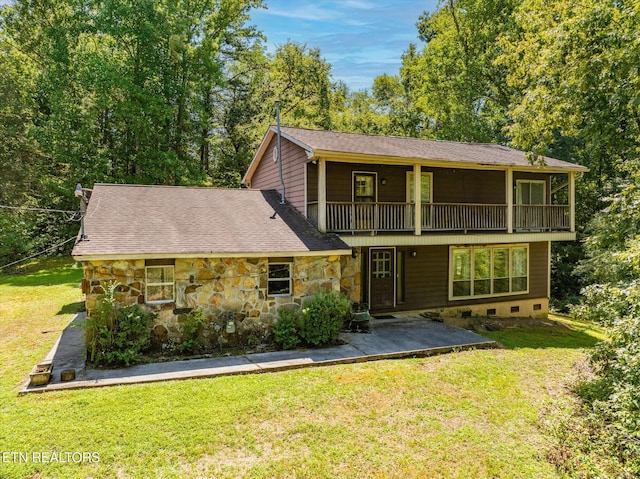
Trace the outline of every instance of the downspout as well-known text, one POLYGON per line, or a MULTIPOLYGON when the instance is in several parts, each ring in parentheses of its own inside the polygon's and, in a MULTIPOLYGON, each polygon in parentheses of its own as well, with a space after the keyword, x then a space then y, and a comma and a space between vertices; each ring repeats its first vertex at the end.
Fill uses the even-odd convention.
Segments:
POLYGON ((277 141, 278 163, 279 175, 281 186, 281 197, 280 204, 285 204, 286 198, 286 192, 285 185, 283 177, 282 165, 281 144, 280 116, 280 100, 276 100, 276 109, 277 131, 277 141))

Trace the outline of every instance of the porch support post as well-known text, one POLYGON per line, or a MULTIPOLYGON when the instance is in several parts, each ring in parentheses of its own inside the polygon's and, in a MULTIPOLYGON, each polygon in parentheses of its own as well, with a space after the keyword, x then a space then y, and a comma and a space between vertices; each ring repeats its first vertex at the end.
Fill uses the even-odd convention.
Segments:
POLYGON ((507 226, 507 233, 513 233, 513 215, 514 211, 513 196, 513 170, 510 168, 506 170, 506 188, 507 212, 506 216, 507 226))
POLYGON ((570 232, 575 232, 575 176, 575 172, 569 172, 568 176, 569 176, 569 191, 570 221, 570 232))
POLYGON ((327 230, 327 224, 326 185, 326 161, 320 157, 318 160, 318 230, 324 234, 327 230))
POLYGON ((414 188, 414 203, 415 207, 414 216, 414 224, 415 228, 414 233, 416 235, 421 235, 422 230, 421 199, 421 164, 413 164, 414 188))
POLYGON ((551 292, 551 261, 552 250, 551 241, 548 241, 548 247, 547 268, 547 299, 550 300, 551 292))

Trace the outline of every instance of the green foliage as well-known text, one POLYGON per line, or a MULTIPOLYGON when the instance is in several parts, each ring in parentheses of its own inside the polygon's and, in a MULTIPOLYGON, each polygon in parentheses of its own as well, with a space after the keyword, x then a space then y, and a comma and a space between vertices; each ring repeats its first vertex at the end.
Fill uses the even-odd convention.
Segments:
MULTIPOLYGON (((248 52, 260 51, 258 40, 262 37, 249 22, 248 11, 261 5, 260 0, 196 0, 191 2, 106 0, 84 4, 68 0, 26 2, 21 0, 0 8, 0 53, 0 169, 4 183, 0 191, 0 204, 76 210, 78 205, 72 191, 78 181, 89 188, 96 182, 163 184, 224 184, 237 186, 239 174, 246 168, 257 139, 244 142, 235 136, 228 149, 225 140, 243 126, 226 128, 228 107, 238 96, 225 85, 241 71, 253 67, 248 52), (220 172, 221 180, 210 177, 220 172)), ((3 215, 0 222, 1 265, 76 235, 78 223, 65 223, 63 215, 3 215)), ((247 126, 247 117, 239 120, 247 126)))
POLYGON ((278 310, 278 317, 273 326, 273 331, 274 341, 279 348, 284 350, 295 349, 301 342, 300 334, 301 312, 299 309, 285 308, 283 307, 278 310))
POLYGON ((119 285, 115 283, 108 287, 103 297, 99 302, 95 311, 86 319, 85 332, 88 360, 95 365, 108 366, 128 366, 139 361, 141 354, 149 348, 151 339, 151 325, 156 317, 156 315, 146 312, 138 305, 120 308, 116 299, 116 293, 119 285))
POLYGON ((583 301, 572 310, 576 317, 600 322, 606 329, 609 340, 599 343, 590 355, 591 364, 596 375, 594 379, 581 385, 578 390, 585 403, 589 422, 601 425, 603 441, 609 444, 609 453, 620 461, 631 475, 637 476, 640 471, 640 284, 640 246, 637 205, 640 198, 640 193, 633 182, 623 186, 620 192, 610 198, 608 206, 593 218, 589 226, 590 236, 585 243, 586 258, 581 264, 579 270, 583 276, 594 283, 583 289, 583 301))
POLYGON ((504 142, 503 128, 508 121, 507 112, 515 93, 507 83, 507 69, 497 64, 496 60, 502 51, 498 39, 513 30, 512 14, 518 2, 514 0, 446 0, 435 13, 421 15, 417 26, 422 40, 428 42, 420 52, 413 44, 404 54, 400 76, 406 98, 404 103, 409 106, 411 113, 405 114, 405 118, 415 117, 410 123, 421 124, 425 136, 441 139, 461 141, 504 142))
POLYGON ((336 343, 343 325, 349 314, 350 308, 350 301, 343 295, 335 291, 323 291, 315 295, 304 304, 300 324, 300 338, 307 344, 314 346, 322 346, 336 343))
POLYGON ((191 311, 186 318, 181 324, 181 341, 177 346, 178 350, 183 353, 193 353, 198 351, 203 345, 203 334, 206 321, 203 310, 198 308, 191 311))

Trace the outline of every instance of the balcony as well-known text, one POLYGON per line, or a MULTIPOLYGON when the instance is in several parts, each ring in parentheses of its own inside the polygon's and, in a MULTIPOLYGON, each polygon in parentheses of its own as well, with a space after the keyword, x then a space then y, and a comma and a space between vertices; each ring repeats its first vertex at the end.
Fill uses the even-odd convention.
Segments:
MULTIPOLYGON (((365 203, 345 202, 326 202, 326 231, 337 233, 409 233, 415 231, 415 207, 414 203, 386 202, 365 203)), ((503 232, 508 231, 508 206, 492 204, 446 203, 421 204, 421 232, 428 232, 503 232)), ((512 213, 512 231, 520 231, 542 232, 570 231, 570 205, 514 205, 512 213)), ((308 218, 314 225, 318 225, 318 202, 310 202, 307 207, 308 218)))

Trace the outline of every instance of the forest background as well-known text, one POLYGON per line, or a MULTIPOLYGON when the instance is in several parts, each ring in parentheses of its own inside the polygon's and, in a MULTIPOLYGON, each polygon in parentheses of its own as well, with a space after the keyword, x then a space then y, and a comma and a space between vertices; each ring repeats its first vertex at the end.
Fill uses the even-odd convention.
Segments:
POLYGON ((577 183, 577 242, 552 246, 552 298, 554 307, 606 325, 610 339, 595 349, 591 362, 597 377, 581 389, 589 426, 630 474, 640 474, 640 195, 640 6, 639 0, 441 0, 437 9, 415 18, 419 43, 407 45, 399 72, 377 76, 369 90, 353 91, 332 77, 331 66, 317 49, 289 41, 267 54, 264 36, 251 23, 251 13, 265 4, 260 0, 15 0, 0 10, 0 267, 41 252, 67 254, 78 231, 78 216, 45 210, 76 211, 79 206, 73 194, 77 182, 88 188, 97 182, 237 187, 268 125, 274 123, 274 102, 280 99, 284 125, 353 132, 508 145, 528 152, 532 162, 541 154, 584 165, 590 169, 577 183))

